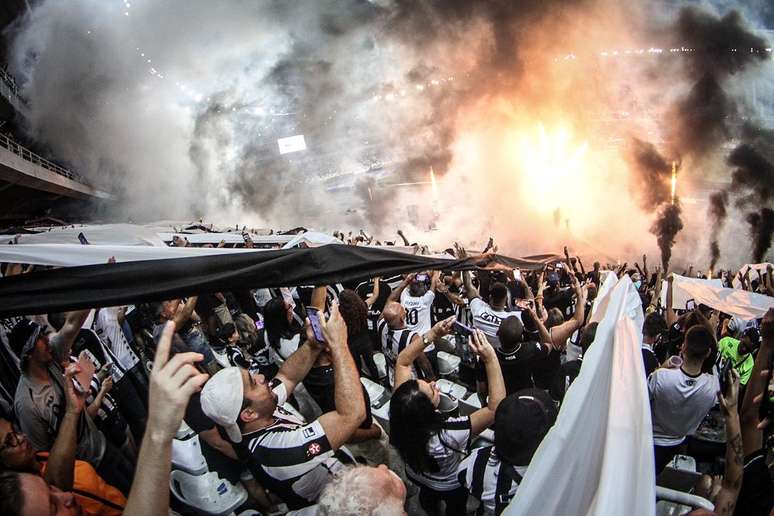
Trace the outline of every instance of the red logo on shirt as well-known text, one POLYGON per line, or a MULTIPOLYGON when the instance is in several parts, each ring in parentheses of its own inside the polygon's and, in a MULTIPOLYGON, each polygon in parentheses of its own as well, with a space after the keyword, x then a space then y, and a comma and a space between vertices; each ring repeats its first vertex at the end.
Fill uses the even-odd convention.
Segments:
POLYGON ((308 446, 307 451, 307 453, 310 457, 319 454, 321 451, 321 446, 317 443, 312 443, 308 446))

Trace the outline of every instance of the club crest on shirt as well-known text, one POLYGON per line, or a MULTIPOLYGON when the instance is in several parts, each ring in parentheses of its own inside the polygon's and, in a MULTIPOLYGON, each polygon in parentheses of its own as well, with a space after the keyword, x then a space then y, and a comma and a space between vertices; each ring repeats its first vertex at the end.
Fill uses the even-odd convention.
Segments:
POLYGON ((312 443, 308 446, 307 451, 307 455, 311 457, 318 455, 321 451, 321 446, 317 443, 312 443))

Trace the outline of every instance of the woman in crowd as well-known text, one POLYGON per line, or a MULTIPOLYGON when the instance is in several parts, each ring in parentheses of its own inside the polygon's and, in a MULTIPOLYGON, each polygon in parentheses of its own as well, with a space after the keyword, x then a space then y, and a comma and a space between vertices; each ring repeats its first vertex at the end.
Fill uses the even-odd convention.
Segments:
POLYGON ((457 478, 458 466, 469 450, 473 438, 493 423, 496 409, 506 392, 501 370, 493 348, 484 334, 476 329, 470 338, 469 345, 484 363, 489 381, 488 404, 469 416, 445 418, 438 410, 441 394, 435 382, 412 379, 412 365, 424 348, 450 331, 453 317, 436 324, 421 340, 417 339, 399 354, 395 372, 395 388, 390 407, 390 440, 406 464, 406 474, 420 489, 419 501, 426 514, 433 515, 443 514, 440 505, 441 500, 446 504, 445 515, 461 515, 466 513, 467 492, 457 478))

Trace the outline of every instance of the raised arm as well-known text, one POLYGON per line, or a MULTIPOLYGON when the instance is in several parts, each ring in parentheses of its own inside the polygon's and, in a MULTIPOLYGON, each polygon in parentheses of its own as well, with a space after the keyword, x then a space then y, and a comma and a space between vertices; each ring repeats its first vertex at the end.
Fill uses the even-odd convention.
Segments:
POLYGON ((113 381, 111 376, 107 376, 104 380, 102 380, 100 388, 97 395, 92 402, 88 406, 86 410, 89 416, 93 419, 96 419, 98 411, 101 406, 105 396, 113 387, 113 381))
POLYGON ((762 342, 755 360, 753 369, 746 388, 740 413, 741 423, 741 428, 744 450, 744 454, 748 455, 762 448, 763 440, 762 431, 757 427, 760 423, 758 406, 754 403, 755 398, 761 396, 767 388, 762 372, 770 366, 774 349, 774 309, 770 308, 764 316, 760 330, 762 342))
MULTIPOLYGON (((307 318, 306 325, 306 341, 301 345, 284 361, 277 374, 276 378, 283 382, 289 395, 293 392, 298 383, 304 379, 314 364, 324 347, 317 342, 311 329, 311 326, 307 318)), ((324 317, 321 312, 320 317, 321 324, 323 324, 324 317)), ((334 307, 338 312, 338 305, 334 303, 334 307)))
POLYGON ((662 286, 662 271, 657 267, 656 280, 653 295, 649 306, 653 311, 657 310, 660 301, 662 286))
POLYGON ((585 290, 581 288, 576 276, 572 275, 572 282, 576 297, 576 308, 572 318, 555 327, 551 328, 550 333, 550 338, 547 342, 551 343, 554 349, 563 349, 566 345, 567 340, 571 337, 574 332, 582 326, 585 319, 585 307, 586 297, 585 290))
POLYGON ((643 266, 644 278, 650 277, 649 276, 647 264, 647 257, 644 253, 643 256, 643 266))
POLYGON ((436 291, 447 297, 447 298, 452 304, 460 306, 464 305, 464 301, 462 297, 454 293, 450 292, 447 286, 441 281, 436 291))
POLYGON ((402 231, 402 230, 398 229, 397 233, 401 238, 403 240, 404 246, 410 246, 410 244, 409 242, 402 231))
POLYGON ((431 291, 435 293, 437 291, 440 280, 440 271, 435 270, 437 271, 432 271, 430 290, 431 291))
POLYGON ((668 327, 670 327, 676 322, 677 318, 676 312, 673 308, 673 294, 674 274, 672 273, 667 276, 667 289, 665 313, 668 327))
POLYGON ((182 327, 191 317, 194 311, 198 298, 197 296, 192 296, 187 299, 185 305, 180 309, 175 311, 175 315, 173 319, 176 328, 182 327))
POLYGON ((44 478, 51 484, 64 491, 71 491, 73 487, 78 426, 85 403, 84 396, 76 392, 73 383, 73 378, 80 370, 76 364, 70 364, 64 374, 64 386, 66 394, 66 409, 55 440, 49 455, 46 471, 44 478))
POLYGON ((398 287, 391 292, 388 298, 387 302, 400 302, 400 298, 402 293, 411 283, 414 279, 417 273, 409 273, 403 280, 398 287))
POLYGON ((734 515, 734 510, 742 482, 745 455, 743 447, 739 416, 737 409, 737 403, 739 383, 739 376, 735 369, 728 369, 727 374, 727 382, 729 386, 727 393, 718 393, 720 404, 725 418, 727 443, 725 457, 725 470, 720 491, 718 493, 715 500, 715 512, 719 515, 734 515))
POLYGON ((488 394, 487 405, 470 414, 472 434, 478 434, 491 425, 494 421, 496 410, 499 404, 506 397, 506 389, 500 365, 495 352, 485 334, 479 330, 475 330, 469 340, 469 345, 480 358, 484 364, 488 386, 488 394))
POLYGON ((64 325, 50 340, 50 345, 55 359, 60 363, 64 361, 70 356, 71 352, 72 346, 83 324, 90 313, 90 309, 85 309, 66 313, 64 325))
POLYGON ((380 293, 380 289, 381 277, 377 276, 374 280, 374 285, 372 293, 366 298, 365 302, 368 307, 371 308, 378 298, 380 293))
POLYGON ((400 352, 396 360, 394 384, 393 392, 403 383, 411 378, 411 369, 414 362, 423 352, 426 347, 439 338, 449 333, 455 318, 452 316, 435 324, 423 337, 416 335, 405 349, 400 352))
POLYGON ((363 389, 359 380, 359 375, 347 344, 347 332, 346 325, 338 309, 338 305, 335 302, 331 309, 331 315, 327 322, 321 318, 321 324, 327 343, 330 348, 334 371, 334 383, 335 411, 325 413, 319 418, 332 449, 339 449, 352 435, 365 418, 366 414, 363 389))
POLYGON ((464 291, 465 295, 467 299, 471 301, 476 298, 480 297, 479 292, 474 286, 472 280, 470 271, 464 271, 462 272, 464 291))
POLYGON ((169 510, 169 484, 172 440, 179 427, 189 400, 192 394, 199 391, 209 376, 201 373, 192 365, 203 358, 199 353, 179 353, 169 360, 169 352, 172 338, 175 328, 174 323, 168 321, 156 350, 154 363, 150 378, 148 421, 138 459, 134 479, 124 512, 128 515, 160 515, 167 514, 169 510))

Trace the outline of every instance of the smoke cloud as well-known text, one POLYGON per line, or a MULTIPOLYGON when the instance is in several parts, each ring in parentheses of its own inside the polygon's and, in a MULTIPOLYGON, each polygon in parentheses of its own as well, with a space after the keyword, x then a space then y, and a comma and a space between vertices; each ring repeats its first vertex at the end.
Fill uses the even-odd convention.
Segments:
POLYGON ((771 247, 772 239, 774 232, 774 210, 767 208, 761 208, 761 211, 748 213, 746 218, 750 228, 751 235, 753 242, 753 255, 752 257, 754 262, 762 262, 766 251, 771 247))
MULTIPOLYGON (((766 55, 747 51, 765 47, 738 13, 695 9, 674 10, 611 0, 538 1, 326 0, 303 2, 256 2, 187 0, 108 2, 42 0, 13 28, 13 67, 31 104, 27 133, 81 173, 123 196, 114 216, 145 220, 205 217, 212 221, 272 227, 306 226, 324 230, 365 228, 379 238, 392 240, 397 226, 443 248, 452 240, 481 246, 492 233, 503 252, 517 254, 551 251, 568 242, 573 252, 613 261, 656 251, 666 260, 694 260, 708 195, 690 184, 729 172, 719 148, 741 134, 737 121, 749 108, 740 98, 738 78, 762 70, 766 55), (678 195, 700 197, 698 204, 671 203, 671 160, 681 163, 678 195), (304 134, 307 150, 280 155, 277 139, 304 134), (431 166, 438 179, 437 197, 428 184, 431 166)), ((771 163, 763 144, 746 137, 745 142, 771 163)), ((727 218, 728 197, 723 197, 716 228, 727 218)), ((745 13, 754 16, 768 7, 765 2, 745 13)), ((716 230, 713 239, 718 256, 722 243, 716 230)), ((749 184, 745 171, 735 183, 749 184)))

